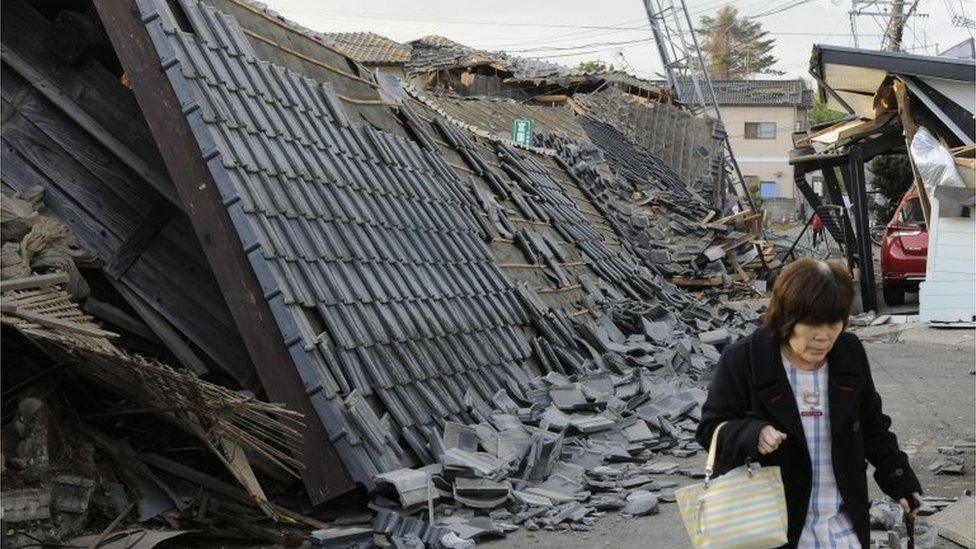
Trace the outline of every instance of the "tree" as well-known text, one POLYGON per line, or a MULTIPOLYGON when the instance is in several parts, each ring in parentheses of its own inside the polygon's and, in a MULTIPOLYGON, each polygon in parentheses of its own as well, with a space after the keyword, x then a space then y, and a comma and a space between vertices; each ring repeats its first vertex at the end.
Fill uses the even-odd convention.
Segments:
POLYGON ((775 44, 775 39, 767 38, 769 32, 762 30, 761 23, 738 17, 738 9, 730 5, 726 5, 718 10, 715 16, 702 16, 700 20, 701 28, 696 31, 703 37, 701 48, 707 57, 708 68, 712 77, 718 79, 744 79, 757 74, 767 74, 780 75, 784 73, 772 68, 778 60, 770 53, 775 44))
POLYGON ((874 157, 868 164, 867 168, 874 177, 871 183, 873 189, 877 191, 875 200, 870 202, 870 207, 876 220, 883 223, 890 221, 899 203, 914 181, 912 170, 907 155, 903 154, 891 154, 874 157))
POLYGON ((809 114, 809 125, 812 126, 826 122, 835 121, 844 118, 844 113, 830 109, 825 102, 821 102, 819 99, 814 101, 814 105, 809 114))
POLYGON ((588 74, 596 74, 614 71, 615 69, 612 64, 608 65, 604 62, 599 60, 589 60, 578 63, 577 69, 588 74))

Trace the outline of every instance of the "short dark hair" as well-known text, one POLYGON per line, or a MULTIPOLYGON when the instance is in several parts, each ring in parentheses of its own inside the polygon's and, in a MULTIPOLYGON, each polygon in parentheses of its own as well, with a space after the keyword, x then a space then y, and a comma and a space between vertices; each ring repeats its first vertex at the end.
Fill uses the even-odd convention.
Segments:
POLYGON ((843 321, 846 328, 854 297, 854 286, 845 266, 838 262, 828 262, 805 258, 797 260, 785 267, 777 278, 774 285, 771 300, 764 317, 764 323, 778 338, 785 340, 790 337, 796 324, 827 324, 843 321))

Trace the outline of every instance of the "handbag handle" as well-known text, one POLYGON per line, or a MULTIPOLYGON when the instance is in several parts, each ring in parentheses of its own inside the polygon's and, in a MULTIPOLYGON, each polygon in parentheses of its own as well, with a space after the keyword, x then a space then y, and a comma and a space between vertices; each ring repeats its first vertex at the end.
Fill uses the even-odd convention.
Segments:
POLYGON ((717 426, 713 432, 711 439, 705 466, 704 471, 705 472, 704 485, 707 488, 708 483, 712 475, 717 454, 718 437, 721 430, 726 424, 728 422, 722 422, 717 426))

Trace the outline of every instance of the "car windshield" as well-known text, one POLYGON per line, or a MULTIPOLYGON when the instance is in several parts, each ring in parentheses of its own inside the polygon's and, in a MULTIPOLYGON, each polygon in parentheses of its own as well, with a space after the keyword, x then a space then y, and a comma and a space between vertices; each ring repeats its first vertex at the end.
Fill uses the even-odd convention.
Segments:
POLYGON ((909 201, 905 204, 901 211, 900 219, 901 223, 915 225, 924 225, 924 216, 922 210, 920 201, 916 198, 909 201))

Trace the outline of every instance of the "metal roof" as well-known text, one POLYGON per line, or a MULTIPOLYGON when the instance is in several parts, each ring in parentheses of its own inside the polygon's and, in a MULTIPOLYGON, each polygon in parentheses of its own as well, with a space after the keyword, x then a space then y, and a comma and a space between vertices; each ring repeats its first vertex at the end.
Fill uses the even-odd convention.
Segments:
POLYGON ((884 52, 828 45, 813 45, 810 70, 823 77, 823 67, 830 64, 879 70, 894 74, 938 78, 968 82, 976 82, 976 60, 961 58, 919 55, 901 52, 884 52))

